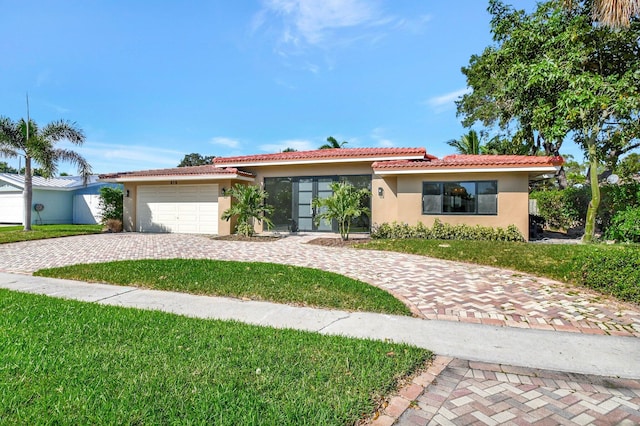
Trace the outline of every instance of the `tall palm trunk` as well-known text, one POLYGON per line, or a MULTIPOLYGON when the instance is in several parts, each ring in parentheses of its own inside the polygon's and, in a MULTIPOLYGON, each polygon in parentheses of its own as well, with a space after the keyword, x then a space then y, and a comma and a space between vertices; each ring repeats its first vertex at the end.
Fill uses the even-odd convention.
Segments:
POLYGON ((31 215, 32 193, 32 180, 31 163, 31 159, 29 156, 25 156, 25 171, 24 180, 23 199, 24 203, 23 222, 23 227, 24 231, 31 231, 31 215))

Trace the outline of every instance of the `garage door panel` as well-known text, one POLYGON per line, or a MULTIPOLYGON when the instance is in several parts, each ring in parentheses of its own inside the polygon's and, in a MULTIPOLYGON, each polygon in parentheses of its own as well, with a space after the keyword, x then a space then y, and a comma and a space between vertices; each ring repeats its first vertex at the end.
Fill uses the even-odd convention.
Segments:
POLYGON ((165 232, 188 233, 217 234, 218 230, 218 202, 217 198, 218 184, 209 184, 207 185, 173 185, 139 186, 138 191, 138 224, 137 228, 139 232, 165 232))

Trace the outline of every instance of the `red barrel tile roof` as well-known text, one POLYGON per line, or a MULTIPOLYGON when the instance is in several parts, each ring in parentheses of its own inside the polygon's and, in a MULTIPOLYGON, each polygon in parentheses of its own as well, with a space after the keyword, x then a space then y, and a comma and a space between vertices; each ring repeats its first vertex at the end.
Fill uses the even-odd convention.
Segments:
POLYGON ((214 164, 218 165, 244 163, 267 162, 281 162, 301 160, 307 161, 330 159, 337 159, 383 157, 400 157, 413 156, 421 158, 436 158, 426 153, 425 148, 344 148, 324 149, 305 151, 299 151, 252 155, 229 157, 215 157, 214 164))
POLYGON ((254 177, 253 174, 233 168, 222 168, 211 165, 204 165, 200 166, 182 167, 163 169, 145 170, 139 171, 123 172, 107 174, 102 174, 98 177, 102 179, 109 179, 135 177, 175 176, 202 175, 226 175, 235 174, 248 177, 254 177))
POLYGON ((414 160, 382 161, 376 162, 372 165, 373 169, 423 169, 446 168, 490 168, 495 167, 499 168, 518 167, 535 167, 558 166, 563 165, 563 157, 534 156, 509 155, 449 155, 441 159, 425 160, 414 160))

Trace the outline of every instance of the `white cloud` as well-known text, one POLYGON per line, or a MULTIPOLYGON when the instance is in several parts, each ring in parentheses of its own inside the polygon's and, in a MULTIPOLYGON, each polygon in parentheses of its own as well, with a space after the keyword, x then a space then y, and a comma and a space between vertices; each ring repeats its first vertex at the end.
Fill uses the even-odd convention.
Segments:
POLYGON ((396 143, 389 139, 384 136, 385 132, 385 129, 381 127, 377 127, 372 130, 369 136, 374 140, 377 147, 393 147, 397 146, 396 143))
POLYGON ((210 143, 215 145, 219 145, 231 148, 237 148, 240 144, 241 143, 237 140, 225 137, 215 137, 211 139, 210 143))
POLYGON ((283 56, 300 53, 309 46, 322 48, 326 50, 340 46, 348 45, 364 39, 374 41, 381 38, 379 32, 371 29, 392 25, 398 19, 384 15, 378 0, 262 0, 263 8, 255 14, 250 25, 250 30, 254 33, 260 30, 277 34, 278 41, 274 51, 283 56))
MULTIPOLYGON (((172 167, 176 167, 186 153, 181 151, 159 148, 154 146, 111 144, 96 142, 87 142, 81 146, 77 146, 67 142, 62 142, 57 147, 74 150, 85 157, 91 165, 94 173, 100 173, 161 168, 172 167)), ((62 170, 64 166, 69 166, 65 164, 60 164, 62 170)))
POLYGON ((395 28, 405 30, 413 34, 422 34, 427 26, 427 25, 432 19, 431 15, 421 15, 414 18, 406 18, 398 19, 395 25, 395 28))
POLYGON ((292 148, 298 151, 303 151, 316 149, 320 145, 319 143, 317 147, 312 141, 299 139, 292 140, 286 140, 282 141, 272 144, 264 144, 259 146, 259 149, 264 152, 271 153, 280 152, 287 148, 292 148))
POLYGON ((465 88, 441 95, 434 97, 428 99, 425 103, 431 107, 437 112, 442 112, 450 109, 455 107, 455 101, 463 95, 471 92, 471 89, 465 88))

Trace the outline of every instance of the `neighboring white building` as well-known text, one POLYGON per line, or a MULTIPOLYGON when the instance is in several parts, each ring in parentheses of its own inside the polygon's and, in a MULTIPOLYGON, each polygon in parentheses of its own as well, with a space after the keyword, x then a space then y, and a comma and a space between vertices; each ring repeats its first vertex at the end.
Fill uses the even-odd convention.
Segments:
MULTIPOLYGON (((91 176, 85 186, 82 177, 75 176, 67 176, 48 179, 34 175, 32 183, 33 192, 32 209, 32 224, 96 224, 100 222, 99 195, 100 188, 106 186, 115 186, 106 183, 97 181, 97 176, 91 176)), ((15 174, 0 173, 0 223, 22 223, 24 208, 23 196, 24 176, 15 174)))

